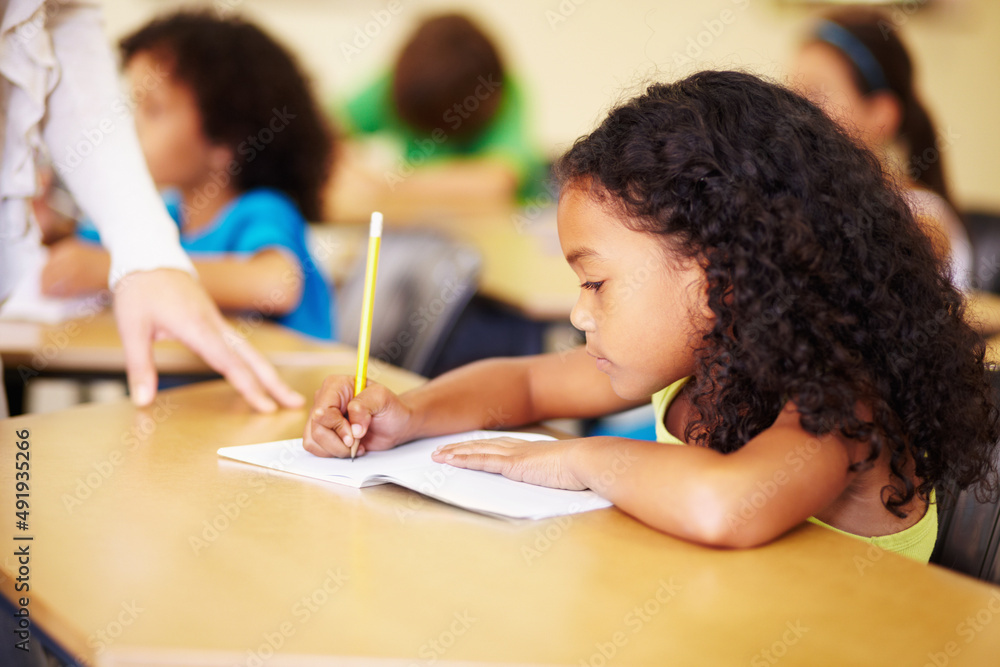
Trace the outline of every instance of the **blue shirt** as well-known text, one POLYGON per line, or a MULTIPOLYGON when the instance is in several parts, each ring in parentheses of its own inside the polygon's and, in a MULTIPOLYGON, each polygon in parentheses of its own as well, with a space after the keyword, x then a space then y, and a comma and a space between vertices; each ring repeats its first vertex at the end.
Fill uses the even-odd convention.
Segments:
MULTIPOLYGON (((302 272, 303 284, 301 300, 295 309, 286 314, 269 317, 280 324, 317 338, 332 339, 334 330, 332 292, 327 282, 319 272, 308 253, 305 237, 306 223, 293 201, 283 193, 273 189, 257 188, 241 194, 221 210, 211 224, 190 234, 180 232, 181 246, 193 257, 231 253, 251 255, 269 248, 279 248, 290 252, 296 259, 302 272)), ((179 194, 169 190, 163 195, 167 210, 180 227, 183 209, 179 194)), ((84 239, 99 242, 100 238, 94 227, 82 225, 77 234, 84 239)), ((267 317, 266 306, 259 311, 267 317)))

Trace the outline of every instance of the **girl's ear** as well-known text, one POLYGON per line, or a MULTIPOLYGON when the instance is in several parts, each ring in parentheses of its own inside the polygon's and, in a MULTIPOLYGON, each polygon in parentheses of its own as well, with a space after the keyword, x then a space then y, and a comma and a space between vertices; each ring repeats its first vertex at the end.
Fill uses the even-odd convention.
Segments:
POLYGON ((881 91, 869 95, 866 99, 866 123, 868 133, 877 145, 883 145, 891 143, 897 136, 901 127, 903 110, 899 99, 894 93, 887 91, 881 91))
POLYGON ((697 290, 699 311, 701 315, 705 320, 710 321, 714 320, 715 314, 709 306, 709 283, 707 277, 704 272, 704 268, 702 266, 697 290))
POLYGON ((708 291, 709 291, 707 279, 703 279, 701 289, 702 298, 700 303, 702 316, 707 320, 712 321, 715 317, 715 313, 710 307, 708 301, 708 291))
POLYGON ((215 173, 227 171, 235 158, 233 149, 226 145, 220 144, 213 144, 209 150, 208 158, 209 168, 215 173))

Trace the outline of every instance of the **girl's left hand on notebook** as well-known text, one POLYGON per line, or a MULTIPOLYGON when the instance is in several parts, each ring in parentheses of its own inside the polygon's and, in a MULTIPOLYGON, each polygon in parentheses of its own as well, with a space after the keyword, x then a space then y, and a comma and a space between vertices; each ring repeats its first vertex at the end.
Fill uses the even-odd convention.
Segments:
POLYGON ((526 441, 508 437, 501 437, 491 439, 449 444, 441 447, 432 454, 433 460, 457 467, 499 473, 508 478, 541 486, 574 490, 582 490, 588 488, 574 476, 565 462, 578 441, 574 440, 550 441, 526 441))

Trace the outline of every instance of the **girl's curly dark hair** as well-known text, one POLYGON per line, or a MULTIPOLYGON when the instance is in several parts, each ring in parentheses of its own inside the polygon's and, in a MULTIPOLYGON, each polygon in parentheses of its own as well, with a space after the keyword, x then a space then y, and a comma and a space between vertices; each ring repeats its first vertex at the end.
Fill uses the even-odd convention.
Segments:
POLYGON ((589 188, 590 194, 616 211, 628 228, 670 238, 681 254, 698 260, 705 269, 713 326, 701 340, 692 395, 698 418, 688 425, 685 437, 722 452, 732 452, 772 424, 787 401, 795 400, 804 430, 816 435, 835 431, 870 445, 867 459, 852 463, 851 470, 866 470, 888 448, 892 478, 881 494, 885 507, 898 516, 915 493, 926 500, 934 487, 979 485, 981 498, 997 491, 995 455, 999 420, 984 363, 984 342, 963 319, 963 296, 947 279, 945 268, 876 156, 857 144, 813 104, 785 88, 745 73, 706 71, 672 84, 654 84, 642 95, 615 108, 595 132, 578 140, 556 165, 563 186, 589 188), (858 414, 859 404, 871 408, 871 421, 858 414), (913 485, 910 465, 922 482, 913 485))
POLYGON ((239 169, 232 175, 235 188, 241 192, 259 187, 275 188, 291 196, 307 219, 316 220, 322 215, 322 190, 330 171, 333 146, 332 133, 313 96, 308 80, 290 53, 258 27, 237 17, 219 18, 207 11, 183 11, 159 17, 119 42, 124 65, 141 52, 164 62, 172 77, 190 87, 198 105, 204 133, 211 141, 231 147, 239 169))

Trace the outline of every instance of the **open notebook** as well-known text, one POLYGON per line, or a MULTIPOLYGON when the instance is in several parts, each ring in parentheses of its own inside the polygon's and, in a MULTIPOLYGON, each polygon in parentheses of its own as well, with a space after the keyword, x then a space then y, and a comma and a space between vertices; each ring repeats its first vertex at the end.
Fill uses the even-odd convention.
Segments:
POLYGON ((591 491, 574 491, 548 488, 511 480, 497 474, 462 469, 434 462, 430 454, 441 445, 462 441, 507 436, 530 440, 552 440, 549 436, 530 433, 517 433, 486 431, 473 431, 415 441, 387 451, 368 453, 354 460, 317 457, 303 450, 301 438, 251 445, 224 447, 217 451, 223 457, 304 476, 358 488, 387 483, 394 483, 447 503, 488 515, 512 518, 540 519, 588 511, 607 507, 612 504, 591 491))

